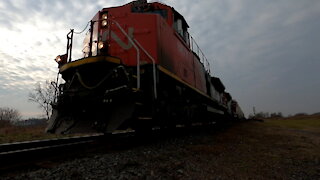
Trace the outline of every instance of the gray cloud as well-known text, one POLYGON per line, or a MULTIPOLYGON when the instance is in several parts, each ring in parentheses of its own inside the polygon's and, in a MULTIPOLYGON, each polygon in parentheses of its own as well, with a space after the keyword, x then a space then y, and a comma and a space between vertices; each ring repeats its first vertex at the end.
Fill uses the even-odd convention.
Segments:
MULTIPOLYGON (((319 98, 320 84, 319 71, 320 63, 319 56, 320 38, 319 34, 320 30, 320 2, 316 0, 301 1, 297 0, 273 0, 269 1, 255 0, 239 0, 173 1, 165 0, 164 3, 171 5, 177 10, 184 15, 190 26, 190 31, 210 61, 213 74, 220 77, 235 99, 238 99, 245 112, 249 115, 254 105, 259 110, 274 112, 281 111, 286 114, 291 114, 302 111, 308 113, 319 111, 319 98)), ((10 101, 10 105, 17 106, 26 114, 39 112, 35 106, 26 103, 27 95, 37 81, 42 81, 55 77, 57 70, 54 60, 55 56, 65 51, 65 35, 71 27, 81 31, 97 11, 105 7, 125 4, 130 1, 79 0, 75 1, 57 0, 53 1, 45 0, 15 0, 10 1, 0 1, 0 8, 6 11, 0 10, 0 41, 4 44, 0 48, 0 96, 0 106, 6 105, 8 98, 21 100, 18 106, 18 100, 10 101)))
POLYGON ((318 19, 320 16, 319 7, 320 3, 317 1, 289 1, 285 0, 279 1, 230 1, 205 1, 197 2, 192 9, 180 9, 187 12, 181 14, 189 14, 191 30, 211 62, 214 74, 221 77, 227 88, 240 103, 247 114, 251 112, 254 105, 260 110, 271 111, 281 111, 288 115, 299 111, 312 112, 319 111, 316 101, 320 99, 317 92, 319 89, 319 73, 316 69, 320 67, 319 55, 320 37, 318 34, 320 26, 318 19), (309 87, 305 90, 313 93, 303 93, 302 89, 309 87))

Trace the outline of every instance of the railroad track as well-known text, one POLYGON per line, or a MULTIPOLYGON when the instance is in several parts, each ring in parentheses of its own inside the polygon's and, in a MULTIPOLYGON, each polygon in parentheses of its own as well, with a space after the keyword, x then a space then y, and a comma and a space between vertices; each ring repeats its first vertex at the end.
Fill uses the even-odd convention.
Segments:
POLYGON ((0 172, 15 166, 38 160, 43 158, 47 158, 58 154, 62 154, 65 152, 82 147, 84 147, 91 143, 93 143, 105 137, 103 134, 96 134, 94 135, 72 137, 56 139, 39 140, 33 141, 20 142, 12 143, 0 144, 0 172))
MULTIPOLYGON (((50 161, 53 159, 59 159, 70 158, 69 156, 75 157, 88 153, 88 150, 95 151, 100 148, 103 148, 103 152, 108 151, 130 148, 136 146, 143 145, 164 139, 174 137, 183 136, 191 132, 195 133, 204 131, 206 128, 194 126, 192 130, 184 128, 177 128, 172 131, 166 132, 167 131, 153 130, 149 135, 141 134, 135 134, 134 132, 130 132, 110 134, 110 136, 106 136, 102 134, 74 137, 56 139, 52 139, 32 141, 0 144, 0 175, 5 174, 12 170, 15 170, 20 167, 24 168, 36 163, 40 163, 43 161, 50 161)), ((219 127, 215 125, 211 127, 219 127)))

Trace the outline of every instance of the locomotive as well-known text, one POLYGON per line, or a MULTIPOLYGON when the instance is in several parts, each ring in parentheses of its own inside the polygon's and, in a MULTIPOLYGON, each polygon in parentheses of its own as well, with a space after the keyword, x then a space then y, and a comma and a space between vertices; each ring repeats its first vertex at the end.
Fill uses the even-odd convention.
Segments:
POLYGON ((207 59, 188 31, 189 26, 183 16, 172 7, 160 2, 149 3, 145 0, 139 0, 117 7, 104 8, 96 14, 89 23, 90 27, 84 40, 83 59, 71 60, 74 29, 67 34, 67 54, 60 55, 55 59, 58 64, 59 71, 64 81, 57 89, 57 100, 51 104, 53 111, 46 131, 52 133, 63 133, 96 132, 111 133, 117 130, 131 129, 137 131, 158 128, 174 128, 179 125, 186 126, 191 126, 195 124, 203 124, 214 123, 232 118, 241 119, 244 115, 240 107, 230 94, 225 91, 225 87, 219 78, 211 76, 210 67, 207 59))

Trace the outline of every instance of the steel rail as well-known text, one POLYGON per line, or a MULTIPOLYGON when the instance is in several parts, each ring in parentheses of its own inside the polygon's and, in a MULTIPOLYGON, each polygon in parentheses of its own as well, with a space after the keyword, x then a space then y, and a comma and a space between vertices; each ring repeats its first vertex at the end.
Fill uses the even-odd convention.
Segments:
POLYGON ((31 162, 37 162, 42 159, 47 159, 52 157, 64 155, 65 153, 69 152, 69 153, 74 151, 76 152, 89 146, 95 142, 97 142, 105 137, 103 134, 94 134, 96 135, 84 136, 72 137, 56 139, 50 139, 33 141, 21 142, 12 143, 0 144, 0 174, 4 173, 8 170, 17 167, 22 166, 31 162))
POLYGON ((98 138, 103 136, 103 134, 94 134, 96 135, 81 136, 73 137, 61 138, 49 139, 41 140, 29 141, 10 143, 0 144, 0 157, 6 154, 14 153, 19 151, 24 152, 33 149, 41 149, 53 147, 62 146, 70 144, 84 143, 92 141, 98 138))

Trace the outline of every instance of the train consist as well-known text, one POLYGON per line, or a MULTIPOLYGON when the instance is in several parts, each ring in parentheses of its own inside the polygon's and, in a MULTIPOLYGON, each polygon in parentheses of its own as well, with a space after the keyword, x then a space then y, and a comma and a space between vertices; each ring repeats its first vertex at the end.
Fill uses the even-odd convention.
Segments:
POLYGON ((233 118, 237 119, 244 118, 244 114, 236 101, 232 99, 231 95, 225 91, 225 87, 219 78, 210 76, 209 63, 200 49, 188 32, 189 27, 184 17, 173 8, 162 3, 157 2, 149 3, 144 0, 137 0, 122 6, 105 8, 98 12, 89 23, 90 28, 84 41, 83 58, 73 61, 71 58, 74 30, 68 34, 67 53, 57 57, 56 61, 59 65, 59 72, 65 82, 59 86, 57 101, 52 104, 53 112, 46 132, 57 133, 98 132, 111 133, 117 130, 125 129, 142 130, 149 130, 153 128, 173 128, 179 125, 190 126, 197 124, 206 124, 233 118))

